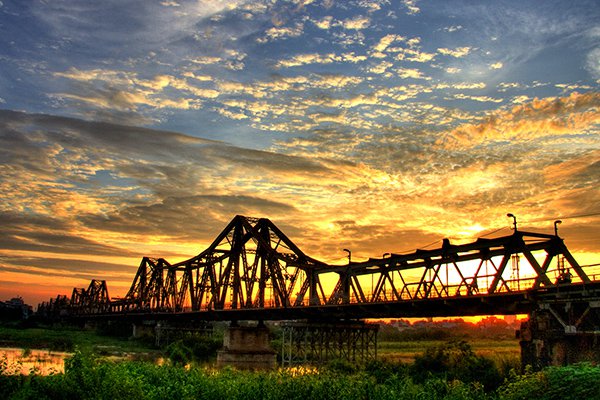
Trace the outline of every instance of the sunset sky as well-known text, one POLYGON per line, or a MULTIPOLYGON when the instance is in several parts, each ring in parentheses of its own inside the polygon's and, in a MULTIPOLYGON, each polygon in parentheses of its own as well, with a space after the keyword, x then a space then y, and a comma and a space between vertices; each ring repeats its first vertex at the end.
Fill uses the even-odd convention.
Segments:
POLYGON ((87 285, 92 278, 106 279, 111 296, 124 295, 143 256, 164 257, 175 263, 201 252, 236 214, 269 218, 307 254, 329 263, 344 263, 347 247, 356 261, 388 252, 409 252, 419 247, 437 246, 444 237, 458 244, 498 230, 497 234, 510 234, 509 212, 517 216, 520 229, 553 233, 553 220, 562 219, 559 233, 581 264, 600 263, 600 7, 597 0, 564 1, 344 0, 138 0, 0 0, 0 300, 21 294, 30 305, 87 285))

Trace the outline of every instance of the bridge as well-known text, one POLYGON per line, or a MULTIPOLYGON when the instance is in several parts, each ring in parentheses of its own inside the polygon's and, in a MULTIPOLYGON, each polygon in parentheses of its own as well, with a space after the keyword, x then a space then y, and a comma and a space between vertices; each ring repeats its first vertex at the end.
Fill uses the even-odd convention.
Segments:
MULTIPOLYGON (((143 257, 128 293, 122 298, 110 299, 106 281, 93 279, 87 288, 74 288, 70 298, 60 296, 38 306, 38 315, 60 315, 83 319, 127 319, 135 322, 151 320, 174 324, 178 321, 295 321, 304 320, 302 338, 314 331, 310 324, 320 324, 320 332, 324 332, 323 324, 340 320, 353 325, 359 320, 377 318, 439 317, 496 314, 529 314, 529 320, 521 329, 522 356, 527 363, 542 365, 575 362, 583 351, 598 357, 597 339, 600 334, 600 280, 590 272, 590 266, 581 266, 569 251, 555 228, 553 235, 517 230, 516 219, 511 235, 490 238, 480 238, 471 243, 455 245, 445 238, 439 248, 416 251, 404 254, 387 253, 380 257, 358 262, 349 261, 344 265, 331 265, 308 256, 268 219, 247 217, 237 215, 204 251, 188 260, 172 263, 163 258, 143 257)), ((373 334, 361 324, 360 331, 370 338, 373 334)), ((331 333, 342 330, 339 325, 331 333)))

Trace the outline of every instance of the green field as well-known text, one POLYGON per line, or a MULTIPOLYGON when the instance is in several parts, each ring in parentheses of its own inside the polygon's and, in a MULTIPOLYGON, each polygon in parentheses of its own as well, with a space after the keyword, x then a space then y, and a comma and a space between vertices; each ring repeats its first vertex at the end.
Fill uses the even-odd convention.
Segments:
POLYGON ((6 326, 0 326, 0 347, 20 347, 26 349, 44 349, 71 352, 77 349, 84 352, 108 355, 116 355, 126 353, 138 354, 159 353, 159 350, 153 348, 152 343, 146 340, 131 340, 126 337, 99 334, 95 331, 71 327, 38 328, 22 328, 6 326))
MULTIPOLYGON (((448 341, 437 340, 419 340, 417 341, 380 341, 378 344, 378 359, 394 362, 411 363, 428 348, 441 345, 448 341)), ((493 359, 515 359, 520 357, 520 348, 518 340, 514 339, 467 339, 468 342, 476 354, 493 359)))
MULTIPOLYGON (((125 336, 120 336, 101 334, 93 330, 88 330, 70 327, 36 328, 23 329, 14 327, 0 326, 0 347, 17 347, 33 349, 46 349, 71 352, 77 349, 84 352, 104 355, 139 354, 141 359, 149 355, 146 359, 157 358, 161 355, 161 350, 155 348, 151 340, 138 339, 134 340, 125 336)), ((444 344, 448 340, 391 340, 383 341, 378 342, 378 359, 389 362, 410 364, 428 348, 444 344)), ((496 361, 516 363, 520 356, 520 349, 518 339, 494 339, 470 338, 466 339, 476 354, 487 357, 496 361)), ((275 351, 281 350, 276 346, 275 351)))

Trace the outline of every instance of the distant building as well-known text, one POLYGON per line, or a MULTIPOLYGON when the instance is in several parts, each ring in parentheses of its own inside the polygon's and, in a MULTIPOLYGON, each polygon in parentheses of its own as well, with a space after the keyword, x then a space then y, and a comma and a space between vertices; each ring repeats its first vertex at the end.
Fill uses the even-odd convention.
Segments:
POLYGON ((26 304, 21 297, 15 297, 5 301, 0 301, 0 319, 7 320, 12 320, 27 319, 31 316, 33 311, 31 306, 26 304))

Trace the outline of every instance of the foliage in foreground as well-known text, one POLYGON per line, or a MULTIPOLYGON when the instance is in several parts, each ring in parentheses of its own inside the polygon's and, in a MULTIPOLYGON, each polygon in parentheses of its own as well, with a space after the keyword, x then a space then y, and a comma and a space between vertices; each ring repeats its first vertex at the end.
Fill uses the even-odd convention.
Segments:
POLYGON ((32 375, 28 376, 8 375, 7 365, 0 360, 0 399, 164 399, 168 398, 189 399, 284 399, 288 400, 327 399, 432 399, 491 399, 510 400, 534 398, 538 400, 564 399, 599 399, 600 367, 587 364, 573 366, 549 368, 543 371, 521 375, 515 375, 496 391, 486 391, 481 383, 464 383, 460 381, 434 376, 417 383, 411 376, 415 372, 406 366, 375 361, 361 371, 340 369, 339 364, 320 371, 298 369, 263 372, 246 372, 229 369, 217 370, 202 368, 185 368, 177 366, 161 366, 140 362, 111 362, 94 358, 78 352, 66 361, 66 373, 47 376, 32 375))
POLYGON ((92 358, 76 352, 66 363, 66 373, 48 376, 16 376, 0 375, 0 397, 7 399, 162 399, 168 398, 189 399, 284 399, 288 400, 325 399, 435 399, 486 399, 481 385, 472 385, 435 379, 429 380, 423 384, 414 384, 409 376, 392 372, 378 378, 365 371, 343 374, 327 371, 286 370, 266 372, 247 372, 224 369, 219 371, 197 368, 188 369, 176 366, 157 366, 149 363, 135 362, 125 362, 113 363, 92 358))
POLYGON ((565 400, 569 399, 588 400, 595 400, 600 399, 600 366, 582 363, 584 364, 579 364, 561 367, 550 367, 538 372, 529 372, 520 376, 515 375, 499 390, 500 398, 508 400, 535 399, 538 400, 551 400, 558 399, 565 400))

